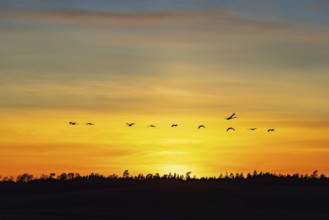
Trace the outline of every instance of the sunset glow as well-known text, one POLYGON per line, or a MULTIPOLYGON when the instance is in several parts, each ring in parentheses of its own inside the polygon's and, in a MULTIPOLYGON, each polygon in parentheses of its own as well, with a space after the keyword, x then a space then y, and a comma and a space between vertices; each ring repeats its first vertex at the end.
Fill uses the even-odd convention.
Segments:
POLYGON ((291 1, 301 6, 291 10, 284 0, 274 4, 266 3, 245 5, 244 1, 237 1, 236 6, 226 1, 190 1, 193 3, 159 3, 141 0, 139 4, 124 5, 111 3, 69 5, 46 3, 39 5, 38 1, 27 5, 22 1, 0 2, 0 156, 0 175, 5 176, 15 175, 26 172, 36 175, 66 172, 116 174, 120 175, 127 169, 132 175, 154 173, 176 173, 185 174, 189 171, 198 176, 217 176, 223 172, 251 172, 255 170, 279 173, 309 173, 316 170, 329 176, 329 73, 329 5, 325 4, 320 8, 309 1, 291 1), (236 112, 237 118, 230 121, 223 119, 236 112), (236 131, 225 132, 228 127, 234 127, 236 131), (126 126, 127 122, 135 122, 133 127, 126 126), (68 125, 70 121, 78 122, 76 126, 68 125), (93 122, 95 126, 86 126, 86 122, 93 122), (270 128, 275 128, 276 132, 266 132, 270 128), (197 129, 202 123, 206 129, 197 129), (247 128, 258 128, 253 132, 247 128))

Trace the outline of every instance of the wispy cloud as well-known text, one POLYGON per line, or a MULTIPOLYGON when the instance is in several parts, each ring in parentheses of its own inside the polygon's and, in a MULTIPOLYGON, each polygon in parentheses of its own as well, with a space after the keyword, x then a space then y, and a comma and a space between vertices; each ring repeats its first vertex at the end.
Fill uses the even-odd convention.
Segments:
POLYGON ((231 25, 243 28, 252 28, 270 30, 277 30, 290 28, 287 24, 254 19, 254 18, 230 11, 225 9, 217 10, 196 11, 192 10, 176 11, 142 12, 136 13, 128 12, 130 13, 99 12, 77 11, 55 11, 33 10, 17 10, 9 9, 1 11, 1 17, 14 20, 21 19, 30 19, 31 21, 44 23, 47 22, 55 22, 63 24, 105 25, 136 25, 140 26, 155 25, 163 25, 175 22, 183 23, 189 22, 190 27, 197 26, 201 24, 208 24, 200 26, 210 28, 216 25, 223 26, 223 27, 231 25))

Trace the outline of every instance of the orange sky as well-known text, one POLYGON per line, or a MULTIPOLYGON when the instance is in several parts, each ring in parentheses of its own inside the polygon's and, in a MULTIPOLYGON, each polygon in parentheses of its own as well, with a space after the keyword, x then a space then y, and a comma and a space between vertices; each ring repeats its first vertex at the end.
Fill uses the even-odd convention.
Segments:
POLYGON ((0 175, 5 176, 27 172, 37 175, 44 173, 78 172, 84 174, 95 172, 106 174, 116 173, 120 175, 127 168, 131 174, 163 173, 176 172, 184 174, 189 171, 198 176, 217 175, 222 172, 250 172, 254 170, 282 173, 311 173, 314 169, 329 176, 329 101, 328 97, 329 37, 328 19, 318 11, 316 16, 306 7, 294 13, 297 18, 283 14, 285 8, 266 8, 264 13, 254 14, 249 11, 242 11, 236 6, 225 5, 216 9, 190 7, 174 10, 168 6, 160 10, 143 11, 137 7, 134 11, 123 9, 116 11, 93 11, 50 8, 30 8, 7 6, 0 10, 0 121, 0 175), (223 119, 235 111, 238 118, 231 121, 223 119), (68 121, 78 121, 78 126, 69 126, 68 121), (137 126, 127 127, 125 122, 135 122, 137 126), (226 132, 227 127, 235 127, 235 132, 226 132), (276 132, 268 133, 267 128, 277 128, 276 132), (85 126, 85 122, 93 122, 96 126, 85 126), (199 124, 204 124, 206 129, 196 129, 199 124), (177 128, 170 128, 171 123, 180 124, 177 128), (148 128, 148 124, 156 124, 157 128, 148 128), (249 131, 250 127, 257 127, 257 131, 249 131))

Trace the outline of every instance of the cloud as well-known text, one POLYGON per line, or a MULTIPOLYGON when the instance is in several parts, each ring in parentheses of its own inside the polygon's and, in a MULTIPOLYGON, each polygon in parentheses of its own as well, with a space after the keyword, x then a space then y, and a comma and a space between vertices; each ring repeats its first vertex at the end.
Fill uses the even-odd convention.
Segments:
POLYGON ((226 10, 217 10, 195 11, 191 10, 177 11, 143 12, 135 13, 125 13, 78 11, 65 11, 67 10, 57 11, 31 10, 14 10, 11 9, 7 10, 2 10, 0 16, 7 19, 28 19, 37 22, 49 22, 70 25, 68 24, 97 25, 136 25, 140 26, 157 25, 164 25, 170 23, 174 25, 182 23, 186 25, 205 27, 204 22, 209 22, 207 26, 211 28, 214 25, 226 26, 231 25, 237 26, 241 28, 252 28, 268 30, 276 30, 289 28, 287 25, 282 23, 268 22, 252 19, 248 16, 246 16, 226 10))

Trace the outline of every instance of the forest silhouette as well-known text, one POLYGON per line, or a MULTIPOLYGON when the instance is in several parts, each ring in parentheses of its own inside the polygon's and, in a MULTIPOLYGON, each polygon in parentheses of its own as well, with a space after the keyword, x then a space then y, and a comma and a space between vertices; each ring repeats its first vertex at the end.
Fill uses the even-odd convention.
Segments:
POLYGON ((170 184, 172 185, 179 184, 187 186, 212 184, 225 185, 229 184, 232 185, 283 185, 324 185, 329 186, 329 178, 323 174, 319 174, 317 170, 314 171, 310 174, 301 174, 297 173, 293 174, 278 174, 267 172, 258 172, 255 170, 254 172, 245 174, 241 173, 222 173, 217 176, 209 177, 197 177, 190 172, 188 172, 184 175, 176 173, 172 173, 160 175, 159 173, 143 175, 145 174, 130 175, 128 170, 125 170, 122 175, 112 174, 107 176, 97 173, 91 173, 88 175, 83 176, 78 173, 71 172, 58 174, 54 173, 40 175, 40 177, 35 177, 31 174, 26 173, 18 175, 15 179, 13 176, 5 177, 0 176, 0 185, 3 193, 26 193, 24 194, 39 192, 47 193, 54 192, 76 191, 116 186, 146 186, 150 184, 157 185, 170 184))
POLYGON ((139 174, 134 176, 130 175, 129 170, 125 170, 121 176, 114 174, 106 176, 95 173, 83 176, 77 173, 44 174, 38 177, 26 173, 13 177, 2 177, 0 183, 0 219, 50 220, 57 219, 161 219, 309 219, 329 219, 329 178, 315 171, 310 174, 276 174, 267 172, 239 173, 225 173, 212 177, 197 177, 188 172, 184 175, 173 173, 161 175, 157 173, 153 174, 139 174))

